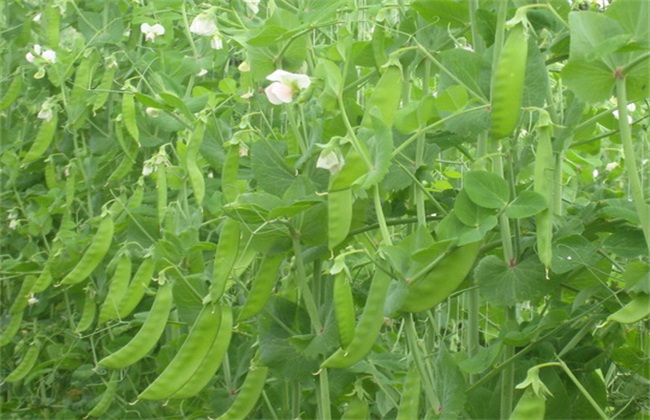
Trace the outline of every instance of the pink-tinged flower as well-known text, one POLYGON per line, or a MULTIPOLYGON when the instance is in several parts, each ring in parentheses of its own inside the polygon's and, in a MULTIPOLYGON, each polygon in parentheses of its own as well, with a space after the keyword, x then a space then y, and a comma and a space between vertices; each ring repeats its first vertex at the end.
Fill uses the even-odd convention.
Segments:
POLYGON ((214 36, 217 32, 217 26, 213 15, 208 13, 201 13, 194 18, 190 26, 190 32, 198 35, 205 36, 214 36))
POLYGON ((28 63, 33 63, 35 59, 35 56, 30 52, 28 52, 25 56, 26 61, 30 62, 28 63))
POLYGON ((249 10, 254 14, 257 14, 259 11, 259 6, 260 0, 244 0, 244 2, 249 10))
POLYGON ((221 37, 217 34, 216 34, 212 37, 211 41, 211 45, 210 43, 212 49, 219 50, 223 49, 223 41, 221 37))
POLYGON ((311 82, 308 76, 301 74, 296 74, 281 70, 277 70, 267 77, 267 80, 274 82, 265 89, 265 92, 269 101, 275 105, 279 105, 283 103, 292 103, 294 93, 299 90, 306 89, 310 86, 311 82))
POLYGON ((156 36, 162 36, 165 32, 165 28, 160 24, 149 25, 148 23, 143 23, 140 28, 142 33, 145 35, 145 40, 148 41, 155 42, 156 36))
POLYGON ((41 57, 46 61, 50 63, 55 63, 56 61, 56 55, 55 51, 49 49, 42 52, 41 57))

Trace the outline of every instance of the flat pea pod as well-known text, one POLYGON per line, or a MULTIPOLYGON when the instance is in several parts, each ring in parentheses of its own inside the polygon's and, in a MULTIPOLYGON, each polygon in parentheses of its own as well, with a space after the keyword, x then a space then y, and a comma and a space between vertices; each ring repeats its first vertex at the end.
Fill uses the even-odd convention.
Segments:
POLYGON ((345 163, 339 172, 332 176, 331 175, 328 190, 330 193, 332 192, 349 189, 353 184, 357 180, 368 172, 368 168, 361 155, 356 149, 350 146, 350 147, 345 154, 345 163))
POLYGON ((340 420, 365 420, 369 418, 369 408, 367 403, 363 400, 359 398, 355 398, 349 402, 345 411, 340 420))
POLYGON ((90 292, 86 294, 82 311, 82 315, 75 329, 75 333, 82 333, 90 328, 95 318, 97 307, 94 297, 94 292, 90 292))
POLYGON ((69 210, 74 202, 76 190, 76 174, 77 172, 76 167, 72 162, 67 168, 67 172, 65 184, 65 196, 66 208, 69 210))
POLYGON ((509 417, 509 420, 543 420, 546 409, 546 402, 544 397, 536 395, 532 388, 528 386, 509 417))
POLYGON ((141 263, 133 277, 126 292, 118 305, 117 313, 119 319, 124 319, 130 315, 140 302, 144 296, 146 290, 151 281, 154 273, 155 265, 153 258, 147 256, 141 263))
POLYGON ((11 319, 2 332, 0 336, 0 348, 10 343, 17 333, 20 328, 23 318, 24 312, 21 311, 12 315, 11 319))
POLYGON ((362 126, 373 129, 372 120, 370 114, 374 108, 378 109, 381 115, 382 121, 390 128, 393 124, 395 115, 399 106, 401 99, 401 91, 403 83, 403 78, 402 71, 399 65, 393 64, 387 64, 385 69, 366 104, 366 110, 362 122, 362 126))
POLYGON ((239 149, 239 145, 231 145, 228 149, 222 170, 221 177, 221 183, 222 191, 225 201, 228 203, 235 201, 239 193, 237 184, 238 170, 240 158, 239 149))
POLYGON ((111 279, 107 293, 99 313, 98 324, 102 324, 110 320, 118 319, 118 307, 128 288, 129 282, 131 278, 132 264, 130 257, 127 253, 122 253, 118 259, 115 270, 111 279))
POLYGON ((156 172, 157 208, 158 221, 160 226, 163 226, 167 210, 168 200, 167 173, 167 169, 164 163, 160 163, 157 168, 156 172))
POLYGON ((134 94, 130 92, 124 92, 122 98, 122 118, 125 127, 130 136, 139 144, 139 130, 137 124, 135 109, 134 94))
POLYGON ((261 394, 265 384, 269 368, 258 364, 251 367, 242 386, 239 391, 234 401, 227 411, 217 418, 217 420, 232 420, 239 419, 243 420, 254 408, 261 394))
POLYGON ((75 128, 81 127, 86 119, 88 112, 87 106, 85 100, 90 90, 90 85, 92 78, 92 73, 95 66, 94 54, 81 61, 75 73, 75 78, 66 109, 69 123, 75 128))
POLYGON ((44 174, 45 182, 47 189, 51 190, 58 187, 58 182, 56 176, 56 169, 53 160, 49 158, 45 160, 44 174))
POLYGON ((267 303, 272 294, 276 281, 278 271, 284 258, 284 254, 278 254, 274 255, 267 255, 261 263, 257 272, 253 280, 253 284, 244 306, 239 314, 238 319, 240 321, 246 320, 259 313, 267 303))
POLYGON ((110 213, 103 217, 96 233, 90 245, 80 260, 70 273, 61 281, 60 285, 72 285, 77 284, 85 280, 97 267, 103 259, 109 249, 113 239, 114 229, 114 223, 110 213))
POLYGON ((18 365, 3 381, 9 383, 14 383, 23 380, 27 376, 34 366, 37 360, 41 347, 39 342, 33 342, 28 349, 23 357, 21 361, 18 365))
POLYGON ((50 46, 56 46, 60 45, 60 22, 61 14, 59 8, 56 4, 56 1, 51 1, 45 8, 43 19, 45 24, 45 35, 47 42, 50 46))
POLYGON ((415 364, 412 364, 408 371, 404 382, 402 394, 396 420, 410 420, 420 418, 419 412, 421 385, 421 378, 415 364))
POLYGON ((102 396, 95 406, 91 410, 86 417, 102 417, 106 412, 110 406, 114 399, 118 383, 119 375, 117 371, 111 372, 111 376, 104 392, 102 396))
POLYGON ((339 349, 332 355, 322 363, 321 368, 343 368, 351 366, 362 359, 371 349, 379 335, 384 319, 384 305, 388 289, 391 279, 390 275, 383 270, 377 268, 372 279, 366 302, 361 316, 355 330, 353 339, 345 349, 339 349))
POLYGON ((33 286, 32 293, 40 293, 44 291, 51 285, 53 278, 51 273, 50 266, 51 263, 49 259, 45 264, 41 272, 33 286))
POLYGON ((23 311, 27 307, 29 298, 32 292, 34 284, 36 283, 37 277, 33 275, 27 275, 23 280, 21 287, 9 310, 9 314, 15 314, 23 311))
POLYGON ((353 339, 355 331, 355 318, 354 303, 351 285, 349 280, 345 271, 341 271, 335 275, 334 281, 333 298, 335 315, 336 319, 341 347, 345 348, 350 345, 353 339))
POLYGON ((524 86, 528 49, 528 41, 526 32, 523 24, 517 24, 510 31, 499 56, 493 79, 491 106, 491 136, 494 141, 511 135, 518 122, 521 108, 524 86))
POLYGON ((346 239, 352 224, 353 200, 353 193, 351 189, 346 189, 337 191, 330 191, 327 196, 328 216, 328 246, 331 251, 346 239))
POLYGON ((43 121, 30 148, 25 155, 21 164, 26 165, 40 159, 45 153, 50 146, 55 135, 58 123, 58 116, 56 112, 53 112, 51 119, 43 121))
POLYGON ((166 283, 159 287, 154 302, 146 319, 140 330, 136 334, 128 343, 114 353, 100 360, 98 365, 114 369, 120 369, 131 365, 137 362, 146 356, 156 345, 163 333, 167 323, 173 302, 172 283, 166 283))
POLYGON ((205 124, 199 121, 197 124, 188 141, 185 159, 185 164, 197 204, 200 205, 203 201, 205 194, 205 181, 202 172, 197 163, 198 154, 205 134, 205 124))
POLYGON ((643 293, 639 293, 627 304, 616 312, 608 316, 608 320, 626 324, 638 322, 650 316, 650 295, 643 293))
POLYGON ((5 91, 4 95, 0 101, 0 111, 7 109, 13 104, 20 94, 22 88, 23 78, 22 74, 17 74, 13 79, 5 91))
POLYGON ((538 257, 548 271, 551 264, 552 256, 553 220, 553 212, 551 208, 553 204, 554 178, 555 162, 552 145, 550 127, 538 127, 538 133, 535 162, 534 167, 534 176, 533 185, 534 191, 543 195, 549 207, 536 215, 536 237, 538 257))
POLYGON ((110 91, 113 85, 114 79, 115 74, 117 70, 117 66, 116 63, 109 63, 106 67, 101 80, 99 84, 95 89, 97 94, 94 101, 92 110, 95 112, 103 107, 109 97, 110 91))
POLYGON ((455 291, 469 273, 474 264, 481 246, 481 242, 475 242, 455 248, 442 258, 438 264, 427 274, 421 279, 417 279, 408 286, 408 293, 406 298, 400 309, 402 311, 415 313, 425 311, 430 309, 447 298, 455 291))
POLYGON ((212 283, 210 287, 210 293, 212 301, 215 302, 222 296, 225 290, 226 283, 236 263, 239 249, 241 230, 239 222, 234 219, 228 218, 224 221, 215 255, 213 268, 212 283))
POLYGON ((183 344, 176 355, 160 375, 139 395, 137 399, 154 400, 162 400, 170 397, 184 386, 197 371, 201 363, 212 348, 218 332, 222 313, 219 307, 206 304, 202 309, 183 344))
POLYGON ((141 207, 144 197, 144 178, 140 177, 132 194, 127 203, 127 209, 131 210, 135 210, 141 207))
POLYGON ((232 335, 233 320, 232 309, 224 304, 221 308, 221 322, 219 326, 219 330, 212 347, 199 366, 195 374, 175 393, 170 397, 174 399, 188 398, 196 395, 210 382, 219 368, 228 349, 232 335))

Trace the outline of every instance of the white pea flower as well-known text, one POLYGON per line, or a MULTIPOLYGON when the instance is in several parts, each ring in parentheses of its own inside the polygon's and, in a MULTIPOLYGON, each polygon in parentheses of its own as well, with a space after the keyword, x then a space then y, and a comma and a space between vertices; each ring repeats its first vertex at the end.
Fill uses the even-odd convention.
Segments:
POLYGON ((201 77, 207 74, 208 72, 208 70, 203 68, 196 74, 197 77, 201 77))
POLYGON ((282 70, 277 70, 265 78, 273 82, 274 82, 265 89, 266 94, 268 99, 272 104, 277 105, 284 103, 291 103, 293 100, 293 95, 297 90, 306 89, 310 86, 311 82, 310 78, 303 74, 295 74, 282 70))
POLYGON ((50 121, 52 119, 53 115, 53 114, 52 110, 50 106, 46 104, 43 104, 37 116, 40 119, 42 119, 46 121, 50 121))
POLYGON ((219 50, 223 49, 223 41, 221 37, 217 34, 216 34, 212 37, 211 41, 211 45, 210 43, 212 49, 219 50))
POLYGON ((156 36, 163 35, 165 32, 165 28, 160 24, 149 25, 148 23, 143 23, 140 28, 142 33, 145 35, 145 40, 148 41, 155 42, 156 36))
POLYGON ((42 48, 39 44, 35 44, 33 47, 34 52, 38 55, 41 55, 42 49, 42 48))
POLYGON ((38 23, 39 23, 42 17, 42 15, 43 14, 39 13, 32 19, 33 22, 38 23))
POLYGON ((190 26, 190 32, 198 35, 205 36, 212 36, 216 34, 217 30, 217 26, 213 15, 208 13, 201 13, 194 18, 190 26))
POLYGON ((55 63, 56 61, 56 55, 55 51, 49 49, 44 51, 43 52, 41 55, 42 58, 46 61, 50 63, 55 63))
POLYGON ((241 72, 250 72, 251 68, 250 67, 250 63, 247 61, 243 61, 243 62, 239 64, 238 69, 241 72))
MULTIPOLYGON (((612 113, 616 119, 619 119, 619 114, 618 110, 613 110, 612 113)), ((631 124, 633 123, 633 118, 628 113, 627 120, 628 118, 628 123, 631 124)))
POLYGON ((39 300, 35 297, 33 293, 30 296, 29 300, 28 298, 28 305, 32 306, 33 305, 39 302, 39 300))
POLYGON ((606 171, 610 172, 616 169, 619 165, 619 163, 617 162, 611 162, 606 165, 606 171))
POLYGON ((599 173, 598 169, 594 169, 592 173, 593 178, 597 178, 599 174, 599 173))
POLYGON ((252 89, 248 91, 240 96, 240 98, 245 99, 249 99, 253 97, 254 96, 254 92, 252 89))
POLYGON ((325 149, 320 154, 316 164, 317 168, 321 168, 327 170, 333 175, 339 172, 344 165, 345 161, 343 157, 335 150, 329 149, 331 150, 325 149))
POLYGON ((259 6, 260 0, 244 0, 244 2, 249 10, 254 14, 257 14, 259 11, 259 6))
POLYGON ((33 63, 35 59, 35 57, 31 52, 27 52, 25 56, 26 61, 30 62, 28 63, 33 63))
POLYGON ((154 170, 154 164, 153 166, 152 162, 146 161, 143 167, 142 174, 142 175, 146 177, 152 174, 154 170))
POLYGON ((155 118, 159 116, 160 112, 160 110, 155 108, 149 107, 148 106, 145 110, 146 114, 153 118, 155 118))

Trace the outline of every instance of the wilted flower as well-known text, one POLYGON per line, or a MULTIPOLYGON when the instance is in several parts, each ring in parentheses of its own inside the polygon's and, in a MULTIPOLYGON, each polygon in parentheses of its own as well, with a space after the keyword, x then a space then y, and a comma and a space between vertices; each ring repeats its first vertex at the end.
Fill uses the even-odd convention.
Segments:
POLYGON ((207 13, 201 13, 194 18, 190 26, 190 32, 198 35, 207 36, 212 36, 216 34, 217 30, 217 26, 214 19, 214 15, 207 13))
POLYGON ((257 14, 259 11, 259 6, 260 0, 244 0, 244 2, 249 10, 254 14, 257 14))
POLYGON ((211 45, 210 43, 212 49, 219 50, 223 49, 223 41, 221 37, 217 34, 216 34, 212 37, 211 41, 211 45))
POLYGON ((343 156, 336 150, 326 149, 321 152, 316 164, 317 168, 327 169, 332 175, 338 173, 345 163, 343 156))
POLYGON ((251 68, 250 67, 250 63, 247 61, 243 61, 239 64, 238 69, 241 72, 250 72, 251 68))
POLYGON ((617 162, 611 162, 606 165, 606 171, 610 172, 616 169, 619 165, 619 163, 617 162))
POLYGON ((145 40, 148 41, 155 42, 156 36, 165 34, 165 28, 160 24, 149 25, 148 23, 143 23, 140 28, 142 33, 145 34, 145 40))
POLYGON ((295 91, 308 88, 310 86, 311 82, 308 76, 301 74, 295 74, 282 70, 277 70, 270 75, 266 79, 274 82, 265 89, 266 96, 272 104, 277 105, 284 103, 288 103, 292 102, 295 91))

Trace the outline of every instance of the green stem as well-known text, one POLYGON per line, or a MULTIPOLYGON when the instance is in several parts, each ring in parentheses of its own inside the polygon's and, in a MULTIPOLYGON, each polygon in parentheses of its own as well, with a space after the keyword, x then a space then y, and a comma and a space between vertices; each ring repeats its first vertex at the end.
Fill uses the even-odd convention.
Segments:
POLYGON ((319 377, 320 381, 319 386, 320 384, 320 411, 321 419, 326 420, 331 419, 330 398, 329 391, 328 372, 329 371, 325 368, 320 371, 319 377))
POLYGON ((373 189, 374 203, 377 220, 379 225, 382 236, 382 240, 385 245, 391 245, 392 243, 390 234, 383 211, 381 199, 379 192, 379 186, 375 185, 373 189))
POLYGON ((601 408, 572 372, 564 362, 558 357, 557 357, 560 362, 560 365, 564 371, 569 377, 582 394, 588 401, 601 418, 606 420, 610 418, 603 412, 601 408))
MULTIPOLYGON (((426 210, 424 196, 422 189, 416 186, 414 192, 414 197, 416 204, 416 212, 418 220, 418 225, 422 226, 426 226, 426 210)), ((426 134, 422 133, 418 136, 416 144, 415 167, 420 168, 424 163, 425 135, 426 134)), ((429 94, 429 77, 431 66, 430 61, 425 61, 424 64, 423 85, 422 94, 424 98, 429 94)))
POLYGON ((302 253, 302 248, 296 232, 292 232, 293 249, 294 249, 296 268, 296 279, 301 294, 304 300, 306 309, 309 315, 312 326, 312 328, 316 334, 320 334, 323 330, 317 306, 310 288, 307 282, 306 273, 302 253))
POLYGON ((413 319, 410 313, 405 319, 406 326, 405 331, 408 345, 417 369, 420 375, 423 388, 429 404, 430 409, 436 413, 440 406, 440 403, 435 393, 432 379, 428 373, 419 347, 417 343, 418 337, 413 319))
MULTIPOLYGON (((505 368, 501 374, 501 384, 500 382, 501 391, 500 408, 501 418, 508 418, 512 411, 513 403, 514 377, 515 369, 514 363, 512 363, 505 368)), ((507 344, 504 349, 503 360, 506 361, 512 359, 515 355, 515 348, 507 344)), ((516 321, 514 308, 506 308, 506 325, 510 325, 516 321)))
POLYGON ((634 146, 632 140, 631 132, 628 120, 628 114, 625 78, 616 78, 616 90, 619 116, 618 116, 620 132, 621 142, 623 146, 625 161, 625 165, 636 210, 641 222, 642 229, 646 240, 647 247, 650 251, 650 211, 645 201, 642 184, 638 175, 634 146))

